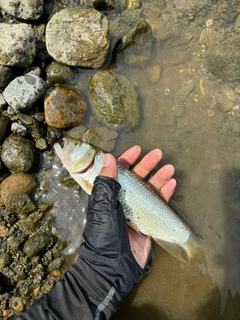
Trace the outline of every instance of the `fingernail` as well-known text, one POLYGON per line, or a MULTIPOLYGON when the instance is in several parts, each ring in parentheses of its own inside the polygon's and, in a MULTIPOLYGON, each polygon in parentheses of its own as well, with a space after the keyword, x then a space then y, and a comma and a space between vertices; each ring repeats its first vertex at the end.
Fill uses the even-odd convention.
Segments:
POLYGON ((112 160, 111 155, 109 154, 105 154, 104 156, 103 163, 103 167, 107 167, 111 164, 112 160))

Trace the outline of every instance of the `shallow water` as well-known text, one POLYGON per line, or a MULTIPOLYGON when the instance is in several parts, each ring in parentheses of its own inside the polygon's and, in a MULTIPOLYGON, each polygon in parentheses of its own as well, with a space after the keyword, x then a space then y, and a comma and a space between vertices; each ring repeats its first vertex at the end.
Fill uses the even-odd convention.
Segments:
MULTIPOLYGON (((180 202, 171 201, 172 205, 182 212, 196 234, 200 237, 203 251, 186 266, 173 258, 161 248, 154 244, 155 256, 150 274, 126 297, 113 319, 152 319, 171 320, 194 319, 198 320, 217 319, 240 319, 240 252, 239 248, 240 238, 240 147, 239 135, 231 130, 231 122, 235 112, 221 113, 215 105, 215 89, 220 90, 223 84, 212 77, 207 71, 205 59, 205 48, 198 43, 200 34, 206 23, 213 15, 216 19, 216 5, 207 8, 206 13, 195 17, 193 22, 183 17, 174 18, 171 10, 173 1, 168 1, 162 17, 171 30, 172 36, 164 41, 156 40, 151 64, 146 67, 131 67, 125 64, 121 56, 110 66, 112 70, 124 75, 135 84, 140 98, 142 118, 139 127, 131 132, 120 133, 114 153, 117 156, 136 143, 141 146, 144 154, 154 148, 161 148, 164 155, 161 164, 172 163, 176 170, 175 176, 178 181, 178 187, 175 194, 184 199, 180 202), (193 91, 181 101, 182 115, 176 117, 176 94, 182 86, 193 85, 193 91), (161 66, 161 77, 157 83, 151 83, 149 66, 161 66), (190 34, 194 37, 190 42, 183 40, 190 34), (201 88, 202 80, 206 84, 204 94, 201 88), (217 87, 212 86, 213 81, 217 87)), ((90 73, 81 73, 76 80, 76 86, 85 83, 90 73)), ((238 85, 234 83, 224 83, 225 88, 233 89, 238 85)), ((150 12, 146 8, 146 16, 150 12)), ((217 24, 212 26, 217 30, 217 24)))

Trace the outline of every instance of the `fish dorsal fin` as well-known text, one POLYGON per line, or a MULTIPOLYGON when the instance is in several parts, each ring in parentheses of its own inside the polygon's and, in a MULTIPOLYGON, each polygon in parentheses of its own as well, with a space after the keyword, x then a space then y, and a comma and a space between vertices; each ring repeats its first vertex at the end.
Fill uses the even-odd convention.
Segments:
POLYGON ((187 261, 184 256, 184 253, 186 256, 186 252, 182 249, 182 247, 174 243, 166 242, 162 240, 154 238, 153 238, 160 246, 168 252, 174 257, 180 261, 184 263, 187 263, 187 261))

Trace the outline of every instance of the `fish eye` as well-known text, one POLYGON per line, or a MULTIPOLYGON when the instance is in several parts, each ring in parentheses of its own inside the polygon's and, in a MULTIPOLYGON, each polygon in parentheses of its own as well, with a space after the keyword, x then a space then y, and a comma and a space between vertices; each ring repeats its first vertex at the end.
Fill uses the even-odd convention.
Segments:
POLYGON ((74 145, 77 146, 81 145, 80 144, 80 141, 75 141, 74 145))

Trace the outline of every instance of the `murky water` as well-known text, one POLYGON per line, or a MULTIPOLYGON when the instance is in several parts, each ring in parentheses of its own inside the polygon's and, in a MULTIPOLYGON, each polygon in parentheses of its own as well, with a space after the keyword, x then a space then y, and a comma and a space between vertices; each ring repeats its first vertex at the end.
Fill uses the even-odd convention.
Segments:
MULTIPOLYGON (((182 195, 183 201, 171 203, 184 214, 196 234, 200 235, 203 252, 186 266, 182 264, 155 244, 155 257, 150 274, 126 297, 113 319, 145 319, 178 320, 193 319, 197 320, 218 319, 240 319, 240 210, 240 139, 238 134, 231 131, 233 112, 225 113, 220 112, 215 104, 216 89, 220 91, 223 84, 209 74, 206 67, 205 48, 199 42, 199 37, 208 20, 213 18, 213 28, 218 29, 218 24, 216 12, 217 4, 213 5, 193 20, 182 17, 175 17, 172 11, 173 1, 169 1, 160 18, 169 26, 171 34, 166 40, 156 39, 151 63, 145 67, 132 67, 125 64, 121 55, 111 67, 114 71, 124 75, 135 84, 141 101, 142 120, 140 126, 132 132, 120 133, 114 155, 119 155, 129 147, 136 144, 141 146, 144 154, 154 148, 161 148, 164 155, 162 164, 171 163, 175 166, 178 183, 176 195, 182 195), (181 106, 177 105, 176 98, 177 93, 182 87, 190 84, 193 89, 189 95, 181 100, 181 106), (160 80, 156 83, 151 82, 151 75, 160 65, 161 71, 160 80), (176 112, 176 108, 181 108, 181 116, 176 112), (204 80, 205 86, 203 91, 201 85, 204 80)), ((75 85, 85 84, 91 73, 80 73, 75 85)), ((236 87, 236 83, 224 83, 225 88, 232 89, 236 87)), ((145 16, 148 16, 147 1, 143 2, 146 8, 145 16)))

